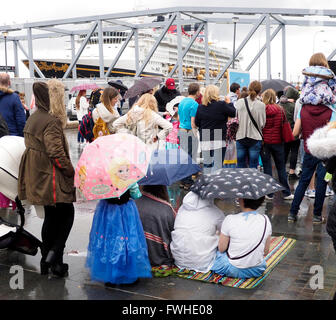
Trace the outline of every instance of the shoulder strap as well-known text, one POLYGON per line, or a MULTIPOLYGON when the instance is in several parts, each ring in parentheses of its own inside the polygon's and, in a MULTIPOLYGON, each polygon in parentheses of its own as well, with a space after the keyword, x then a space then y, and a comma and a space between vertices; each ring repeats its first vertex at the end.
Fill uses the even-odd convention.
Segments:
POLYGON ((253 124, 261 136, 262 140, 263 138, 263 136, 254 118, 253 117, 249 108, 247 98, 244 98, 245 105, 248 112, 250 118, 253 124))
POLYGON ((264 229, 262 237, 258 244, 251 250, 247 253, 241 256, 237 257, 230 257, 229 252, 228 253, 229 245, 226 252, 229 259, 233 260, 237 260, 245 257, 250 254, 257 249, 262 242, 264 238, 266 230, 267 222, 265 215, 262 215, 265 221, 264 229))

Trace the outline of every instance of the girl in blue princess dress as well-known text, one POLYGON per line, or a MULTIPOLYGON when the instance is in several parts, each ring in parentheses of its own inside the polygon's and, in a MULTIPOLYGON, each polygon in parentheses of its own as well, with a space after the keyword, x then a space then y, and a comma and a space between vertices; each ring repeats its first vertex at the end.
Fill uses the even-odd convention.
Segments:
POLYGON ((133 200, 142 197, 136 182, 119 198, 112 198, 104 200, 100 200, 96 208, 91 228, 86 265, 90 270, 92 280, 101 282, 105 282, 107 286, 111 284, 129 284, 138 280, 138 278, 151 278, 151 267, 148 256, 148 251, 143 229, 137 208, 133 200))

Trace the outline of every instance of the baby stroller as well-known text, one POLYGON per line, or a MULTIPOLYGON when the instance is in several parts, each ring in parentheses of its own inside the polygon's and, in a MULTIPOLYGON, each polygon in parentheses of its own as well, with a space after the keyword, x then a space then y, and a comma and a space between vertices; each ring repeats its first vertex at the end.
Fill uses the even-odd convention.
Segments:
MULTIPOLYGON (((12 136, 4 136, 0 138, 0 192, 5 196, 16 203, 17 207, 17 212, 20 217, 20 225, 8 222, 0 217, 0 249, 8 249, 30 255, 36 255, 38 248, 41 248, 42 242, 23 228, 25 223, 25 210, 24 206, 29 206, 29 204, 24 202, 23 203, 17 198, 19 165, 23 153, 25 149, 24 140, 22 137, 12 136)), ((42 217, 43 207, 39 206, 31 207, 32 211, 36 210, 36 214, 40 217, 42 217)))

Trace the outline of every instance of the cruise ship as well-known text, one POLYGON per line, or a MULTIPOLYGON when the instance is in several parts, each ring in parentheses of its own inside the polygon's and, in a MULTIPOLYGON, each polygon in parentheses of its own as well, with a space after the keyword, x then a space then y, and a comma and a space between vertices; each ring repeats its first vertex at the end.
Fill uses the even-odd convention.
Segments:
MULTIPOLYGON (((176 25, 172 25, 158 47, 140 76, 143 77, 166 77, 174 67, 178 59, 177 40, 177 29, 176 25)), ((204 35, 201 32, 183 59, 183 77, 188 79, 204 80, 206 71, 205 68, 205 56, 204 35)), ((92 35, 76 65, 77 78, 99 78, 99 63, 98 32, 94 32, 92 35)), ((124 31, 122 32, 104 31, 103 36, 104 67, 106 73, 127 37, 131 31, 124 31)), ((110 74, 110 77, 133 77, 136 73, 135 58, 135 43, 133 37, 110 74)), ((65 58, 59 59, 34 59, 34 61, 46 78, 62 78, 71 63, 70 53, 65 58)), ((209 42, 209 74, 210 78, 215 78, 232 55, 233 52, 214 43, 209 42)), ((162 29, 147 29, 138 31, 139 65, 141 65, 152 48, 157 38, 161 33, 162 29)), ((182 26, 182 48, 186 47, 198 26, 198 24, 182 26)), ((76 42, 79 47, 86 37, 86 34, 77 36, 76 42)), ((236 69, 239 69, 240 61, 240 57, 235 60, 236 69)), ((29 63, 27 59, 22 61, 29 69, 29 63)), ((162 21, 163 17, 158 17, 156 21, 162 21)), ((72 78, 72 72, 68 77, 72 78)), ((34 76, 38 77, 36 71, 34 76)), ((174 76, 177 76, 177 69, 174 76)))

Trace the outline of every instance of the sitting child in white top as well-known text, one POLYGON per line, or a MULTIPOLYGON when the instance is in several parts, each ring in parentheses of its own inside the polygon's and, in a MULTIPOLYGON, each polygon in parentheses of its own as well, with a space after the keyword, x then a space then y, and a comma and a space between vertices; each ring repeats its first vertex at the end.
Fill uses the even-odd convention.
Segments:
POLYGON ((215 273, 234 278, 249 278, 261 276, 266 269, 266 262, 264 257, 268 254, 271 240, 272 228, 269 218, 265 215, 261 214, 256 211, 262 204, 265 197, 256 200, 250 199, 238 199, 242 212, 237 214, 228 215, 224 220, 221 229, 221 233, 219 238, 218 249, 214 263, 211 268, 215 273))

